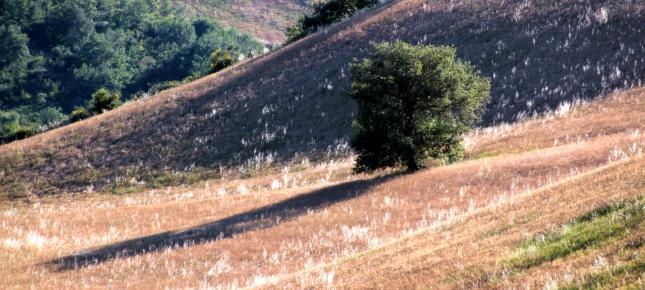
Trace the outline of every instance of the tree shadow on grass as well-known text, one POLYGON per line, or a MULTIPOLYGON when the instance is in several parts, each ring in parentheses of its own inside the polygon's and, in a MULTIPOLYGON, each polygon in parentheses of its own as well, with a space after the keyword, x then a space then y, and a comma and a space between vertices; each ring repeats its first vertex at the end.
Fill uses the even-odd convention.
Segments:
POLYGON ((180 231, 170 231, 120 242, 62 257, 47 262, 43 265, 57 272, 72 270, 103 263, 111 260, 131 257, 178 247, 186 247, 206 243, 217 240, 230 238, 236 234, 270 228, 281 222, 292 220, 310 211, 327 207, 340 202, 358 197, 368 192, 373 187, 395 177, 400 174, 390 174, 370 179, 347 182, 313 191, 309 193, 296 196, 274 204, 269 205, 180 231))

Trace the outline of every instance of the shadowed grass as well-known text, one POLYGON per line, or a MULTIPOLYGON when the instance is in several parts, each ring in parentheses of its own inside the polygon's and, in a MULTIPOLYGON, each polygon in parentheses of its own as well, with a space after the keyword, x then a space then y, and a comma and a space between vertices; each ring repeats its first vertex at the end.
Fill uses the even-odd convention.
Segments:
POLYGON ((269 205, 183 230, 168 231, 156 234, 128 240, 108 245, 95 249, 86 250, 78 253, 55 259, 44 264, 56 271, 68 271, 103 263, 115 259, 121 259, 175 248, 192 246, 207 243, 215 240, 228 239, 238 234, 270 228, 276 226, 281 222, 292 220, 312 210, 329 207, 334 204, 358 197, 368 192, 370 188, 397 177, 396 173, 365 180, 359 180, 342 183, 290 198, 275 204, 269 205))

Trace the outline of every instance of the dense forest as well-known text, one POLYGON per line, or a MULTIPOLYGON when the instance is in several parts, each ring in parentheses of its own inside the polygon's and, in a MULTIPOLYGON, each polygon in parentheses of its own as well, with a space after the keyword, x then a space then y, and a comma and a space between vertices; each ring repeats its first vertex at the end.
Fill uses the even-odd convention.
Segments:
POLYGON ((108 91, 127 99, 143 95, 151 89, 158 89, 161 84, 202 76, 212 71, 213 67, 211 57, 215 51, 227 50, 245 56, 260 53, 264 47, 251 37, 229 28, 224 28, 213 19, 188 17, 182 10, 170 5, 168 0, 6 0, 0 2, 0 139, 6 140, 50 128, 70 120, 69 114, 76 108, 89 107, 88 102, 99 90, 108 91))

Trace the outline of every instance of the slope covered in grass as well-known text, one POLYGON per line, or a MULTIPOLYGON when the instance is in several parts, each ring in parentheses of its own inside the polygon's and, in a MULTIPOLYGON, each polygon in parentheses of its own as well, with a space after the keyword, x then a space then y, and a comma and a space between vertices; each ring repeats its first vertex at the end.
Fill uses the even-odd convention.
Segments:
POLYGON ((210 16, 215 18, 227 25, 253 35, 257 38, 269 44, 278 44, 283 42, 286 38, 285 34, 286 28, 296 23, 299 17, 305 14, 309 7, 311 1, 305 0, 222 0, 172 0, 173 3, 176 8, 183 9, 192 14, 210 16))
MULTIPOLYGON (((152 286, 176 288, 240 287, 293 288, 360 287, 405 288, 425 285, 438 288, 483 286, 505 288, 528 285, 544 286, 554 279, 563 286, 583 285, 589 281, 638 281, 642 227, 630 227, 611 238, 597 238, 593 247, 581 248, 528 269, 520 268, 510 277, 508 263, 528 243, 558 234, 562 226, 597 209, 641 198, 645 187, 645 160, 642 156, 644 123, 630 121, 644 117, 643 88, 608 96, 565 113, 529 120, 512 125, 484 129, 469 135, 471 159, 406 175, 384 172, 378 175, 351 175, 351 159, 339 162, 290 164, 275 174, 239 179, 213 179, 190 186, 167 187, 120 196, 97 194, 40 198, 28 206, 2 207, 0 223, 0 288, 16 287, 55 288, 90 287, 140 288, 152 286), (577 125, 607 119, 607 124, 596 131, 577 125), (477 151, 489 145, 502 151, 477 151), (507 138, 523 140, 508 147, 507 138)), ((624 218, 620 213, 611 217, 624 218)))
POLYGON ((147 100, 128 104, 112 112, 26 140, 0 147, 0 191, 5 196, 43 195, 63 192, 110 191, 117 183, 145 187, 159 178, 171 178, 177 174, 202 174, 213 177, 229 170, 250 175, 267 167, 293 160, 331 158, 348 153, 346 143, 351 133, 351 121, 355 106, 343 93, 348 85, 347 64, 355 57, 365 56, 368 42, 401 39, 409 42, 455 45, 459 55, 492 79, 492 101, 482 124, 505 121, 555 108, 563 101, 590 99, 616 88, 625 88, 640 83, 645 69, 645 46, 642 42, 645 20, 642 2, 590 1, 492 1, 428 1, 409 0, 390 2, 382 7, 366 11, 353 18, 271 53, 219 73, 159 94, 147 100))
POLYGON ((470 214, 456 217, 433 228, 427 228, 393 243, 334 262, 310 271, 288 276, 277 285, 297 287, 326 286, 328 281, 314 279, 322 273, 334 273, 333 286, 340 288, 388 288, 407 289, 420 287, 436 289, 457 288, 538 288, 577 287, 607 289, 628 286, 638 289, 643 286, 643 237, 645 226, 642 220, 643 210, 642 202, 645 171, 645 161, 641 158, 627 162, 622 162, 572 178, 563 183, 523 194, 496 205, 474 211, 470 214), (614 212, 614 218, 631 221, 628 229, 617 231, 591 244, 569 241, 577 249, 539 260, 524 260, 527 245, 532 258, 545 254, 544 249, 555 245, 553 238, 565 231, 567 236, 584 235, 583 227, 593 227, 600 231, 613 231, 622 225, 605 223, 606 219, 594 216, 580 226, 570 226, 571 222, 582 219, 605 208, 620 207, 620 203, 626 205, 632 212, 614 212), (518 261, 529 261, 530 267, 525 264, 517 265, 518 261))

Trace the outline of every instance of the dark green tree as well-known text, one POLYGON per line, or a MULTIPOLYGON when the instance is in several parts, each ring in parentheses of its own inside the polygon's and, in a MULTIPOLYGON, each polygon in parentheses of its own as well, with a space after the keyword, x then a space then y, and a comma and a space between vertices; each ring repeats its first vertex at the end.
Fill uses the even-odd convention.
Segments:
POLYGON ((28 75, 28 67, 31 57, 27 44, 29 39, 26 34, 21 33, 19 27, 15 25, 0 25, 0 93, 3 97, 0 100, 0 107, 9 105, 13 105, 22 101, 25 97, 23 91, 16 89, 21 79, 28 75))
POLYGON ((359 110, 354 122, 355 134, 351 144, 358 156, 355 167, 356 172, 370 171, 381 168, 402 165, 411 171, 421 168, 429 158, 451 161, 459 159, 463 155, 462 142, 462 134, 468 130, 477 122, 490 95, 490 80, 483 77, 468 64, 456 58, 456 49, 449 47, 416 46, 400 42, 374 44, 372 54, 367 58, 359 61, 355 59, 350 67, 353 82, 349 94, 358 104, 359 110))

